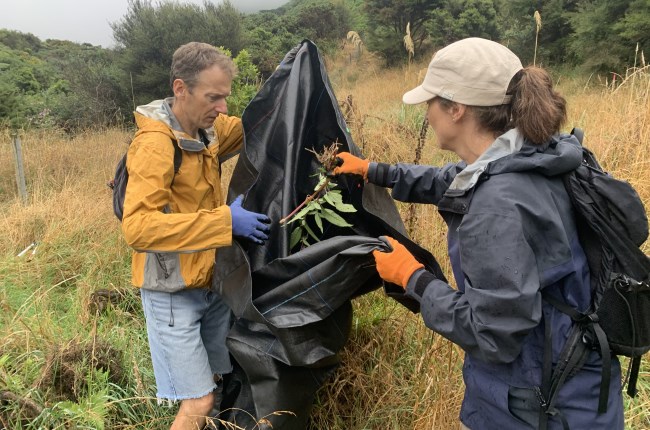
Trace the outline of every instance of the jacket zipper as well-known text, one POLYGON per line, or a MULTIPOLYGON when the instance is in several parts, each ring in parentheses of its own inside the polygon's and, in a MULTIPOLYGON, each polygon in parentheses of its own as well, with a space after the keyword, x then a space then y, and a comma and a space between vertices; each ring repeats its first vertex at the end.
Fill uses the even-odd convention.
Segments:
POLYGON ((170 276, 166 266, 163 261, 160 254, 156 253, 155 252, 156 259, 158 262, 163 272, 164 278, 166 279, 170 278, 168 277, 170 276))

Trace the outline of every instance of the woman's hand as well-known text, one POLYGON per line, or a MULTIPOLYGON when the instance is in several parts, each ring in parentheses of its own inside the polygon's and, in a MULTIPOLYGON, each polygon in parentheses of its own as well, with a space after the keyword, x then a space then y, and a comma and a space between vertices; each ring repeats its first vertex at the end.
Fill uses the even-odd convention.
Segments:
POLYGON ((380 276, 383 280, 400 286, 405 289, 412 275, 418 270, 424 268, 424 265, 418 262, 414 257, 406 248, 406 247, 391 237, 384 236, 393 250, 386 252, 376 250, 372 252, 376 262, 376 269, 380 276))
POLYGON ((333 175, 344 174, 354 174, 362 176, 366 180, 367 178, 369 164, 369 160, 365 160, 355 156, 347 152, 340 152, 337 157, 339 161, 340 159, 339 166, 335 168, 332 172, 333 175))

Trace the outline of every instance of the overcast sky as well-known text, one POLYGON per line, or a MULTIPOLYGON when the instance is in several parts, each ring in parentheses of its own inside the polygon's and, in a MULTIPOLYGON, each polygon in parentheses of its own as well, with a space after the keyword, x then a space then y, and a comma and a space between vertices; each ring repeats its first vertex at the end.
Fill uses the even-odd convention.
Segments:
MULTIPOLYGON (((32 33, 42 40, 49 39, 56 39, 69 40, 80 43, 85 42, 106 47, 110 47, 115 44, 109 24, 118 21, 126 14, 128 7, 128 0, 0 0, 0 28, 15 30, 26 33, 32 33)), ((245 12, 252 12, 263 9, 275 9, 289 0, 230 0, 236 7, 245 12)), ((179 0, 180 3, 193 3, 203 5, 203 0, 179 0)), ((220 3, 222 0, 211 0, 212 3, 220 3)))

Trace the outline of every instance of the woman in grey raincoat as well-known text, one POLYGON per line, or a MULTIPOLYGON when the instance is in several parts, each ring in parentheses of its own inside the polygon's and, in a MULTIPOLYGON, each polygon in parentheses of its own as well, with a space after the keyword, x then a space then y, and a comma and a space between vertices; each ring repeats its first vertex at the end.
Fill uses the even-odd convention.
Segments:
MULTIPOLYGON (((363 175, 369 182, 390 188, 396 200, 436 205, 448 226, 448 250, 458 289, 454 289, 425 270, 401 244, 391 238, 392 252, 374 252, 379 274, 384 280, 403 286, 407 294, 420 301, 422 318, 426 326, 462 347, 466 351, 463 373, 466 389, 460 416, 461 428, 474 430, 539 429, 542 406, 546 400, 541 392, 546 320, 551 325, 553 364, 567 339, 572 323, 570 318, 542 300, 542 289, 583 312, 591 302, 588 264, 579 242, 569 198, 563 186, 562 175, 581 164, 581 150, 574 136, 557 134, 566 117, 566 101, 553 88, 549 74, 536 66, 523 68, 517 56, 499 43, 473 37, 452 44, 435 53, 422 84, 404 95, 403 101, 408 104, 427 103, 427 118, 441 148, 456 153, 462 161, 440 167, 400 164, 371 163, 347 153, 340 154, 343 164, 333 172, 363 175)), ((620 363, 613 357, 607 412, 597 413, 602 362, 598 352, 592 351, 582 369, 560 388, 555 408, 572 429, 623 429, 620 363)), ((547 428, 563 428, 558 414, 549 419, 547 428)))

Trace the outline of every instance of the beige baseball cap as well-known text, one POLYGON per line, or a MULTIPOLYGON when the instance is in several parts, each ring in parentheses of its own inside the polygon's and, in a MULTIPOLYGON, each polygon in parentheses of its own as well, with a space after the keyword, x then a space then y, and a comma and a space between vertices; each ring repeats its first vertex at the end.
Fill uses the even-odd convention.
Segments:
POLYGON ((504 46, 496 42, 480 38, 468 38, 453 43, 435 53, 428 67, 427 73, 422 84, 403 95, 403 102, 407 104, 417 104, 425 102, 437 96, 453 101, 472 106, 492 106, 510 103, 510 96, 505 94, 511 80, 516 73, 523 68, 519 59, 514 53, 504 46))

